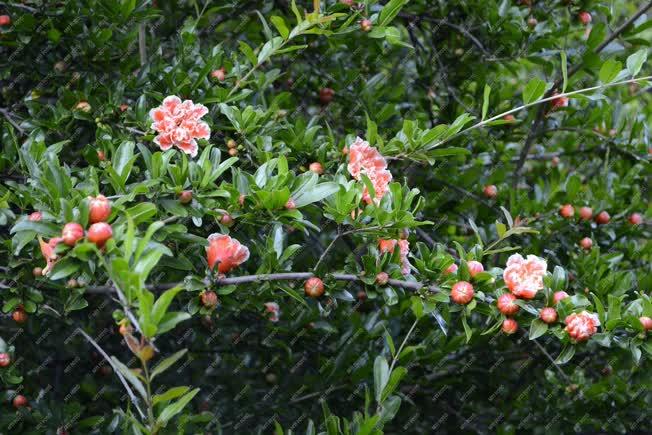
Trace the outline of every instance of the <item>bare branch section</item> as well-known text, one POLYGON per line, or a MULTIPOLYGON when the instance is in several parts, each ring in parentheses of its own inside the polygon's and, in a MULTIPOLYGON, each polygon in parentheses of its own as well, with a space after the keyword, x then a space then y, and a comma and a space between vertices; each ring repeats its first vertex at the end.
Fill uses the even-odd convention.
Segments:
MULTIPOLYGON (((262 282, 285 281, 298 281, 305 280, 316 275, 310 272, 295 272, 293 273, 276 273, 270 274, 248 275, 236 277, 220 278, 214 282, 218 285, 238 285, 262 282)), ((418 291, 425 287, 430 292, 435 293, 440 291, 439 287, 432 285, 427 285, 419 282, 391 279, 387 282, 392 286, 413 291, 418 291)), ((338 281, 359 282, 363 282, 361 277, 351 274, 335 273, 329 276, 338 281)), ((111 293, 115 292, 115 287, 106 285, 108 286, 96 286, 87 288, 86 292, 90 294, 96 294, 111 293)), ((148 286, 147 288, 152 291, 164 291, 177 286, 183 286, 183 282, 167 283, 148 286)))

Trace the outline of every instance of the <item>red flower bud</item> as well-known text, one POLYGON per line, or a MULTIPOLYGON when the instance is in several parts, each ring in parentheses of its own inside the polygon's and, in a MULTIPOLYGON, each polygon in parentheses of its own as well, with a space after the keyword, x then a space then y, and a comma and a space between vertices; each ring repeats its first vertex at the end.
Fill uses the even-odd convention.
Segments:
POLYGON ((12 313, 12 317, 15 322, 21 324, 26 322, 28 318, 28 316, 26 312, 25 312, 23 308, 18 308, 12 313))
POLYGON ((610 219, 610 215, 605 211, 601 211, 595 218, 595 222, 600 225, 603 225, 609 223, 610 219))
POLYGON ((112 227, 108 224, 104 222, 100 222, 92 224, 88 230, 87 235, 88 241, 95 243, 99 247, 103 247, 106 241, 112 237, 112 227))
POLYGON ((487 185, 483 188, 483 192, 486 197, 492 199, 496 197, 498 192, 496 186, 494 185, 487 185))
POLYGON ((11 25, 11 19, 9 15, 0 15, 0 26, 7 26, 11 25))
POLYGON ((72 222, 73 223, 68 223, 63 227, 62 234, 63 242, 67 245, 72 247, 81 239, 84 237, 84 232, 83 228, 80 224, 72 222))
POLYGON ((93 224, 100 222, 105 222, 109 217, 111 213, 111 203, 106 197, 102 195, 98 195, 96 198, 89 197, 89 223, 93 224))
POLYGON ((191 190, 183 190, 179 195, 179 200, 181 204, 187 204, 191 202, 193 197, 193 194, 191 190))
POLYGON ((224 214, 220 219, 220 223, 223 225, 228 227, 232 225, 234 221, 234 219, 227 213, 228 214, 224 214))
POLYGON ((445 275, 456 273, 458 269, 458 266, 454 263, 447 267, 447 268, 444 272, 445 275))
POLYGON ((37 211, 32 213, 28 216, 28 220, 30 221, 37 222, 41 220, 42 218, 42 213, 37 211))
POLYGON ((582 248, 586 250, 590 250, 592 247, 592 243, 593 245, 592 239, 588 237, 584 237, 586 238, 581 239, 579 243, 582 248))
POLYGON ((592 17, 590 13, 586 11, 583 11, 578 14, 578 17, 580 21, 583 25, 587 25, 591 23, 592 19, 592 17))
POLYGON ((324 286, 323 282, 320 278, 314 277, 310 277, 304 284, 304 290, 306 295, 312 298, 318 298, 324 294, 324 286))
POLYGON ((565 218, 571 218, 574 214, 574 210, 573 206, 569 204, 565 204, 560 208, 559 212, 560 216, 564 217, 565 218))
POLYGON ((511 316, 515 314, 520 310, 520 306, 515 303, 517 297, 511 293, 506 293, 502 295, 497 299, 497 307, 501 313, 507 316, 511 316))
POLYGON ((516 320, 509 318, 508 318, 503 321, 502 327, 502 331, 506 334, 510 335, 516 333, 518 329, 518 324, 516 320))
POLYGON ((628 219, 629 223, 633 225, 640 225, 643 221, 642 215, 639 213, 634 213, 630 215, 628 219))
POLYGON ((296 209, 296 205, 293 199, 291 198, 289 198, 286 203, 285 206, 286 209, 291 210, 296 209))
POLYGON ((322 105, 327 105, 332 101, 335 94, 335 91, 331 88, 326 87, 319 90, 319 99, 322 105))
POLYGON ((28 402, 25 396, 21 395, 16 395, 18 396, 15 396, 12 403, 15 408, 19 408, 27 406, 28 402))
POLYGON ((372 28, 372 22, 368 19, 364 19, 360 21, 360 27, 362 31, 366 32, 370 32, 372 28))
POLYGON ((211 77, 216 79, 219 81, 224 81, 226 77, 226 71, 224 67, 220 68, 211 72, 211 77))
POLYGON ((314 162, 309 165, 309 170, 319 175, 323 174, 324 170, 323 166, 321 163, 317 162, 314 162))
POLYGON ((452 286, 451 293, 451 298, 455 303, 463 305, 468 304, 473 299, 474 295, 474 291, 473 286, 469 283, 465 281, 459 281, 452 286))
POLYGON ((639 318, 639 320, 642 324, 646 331, 652 330, 652 318, 645 316, 643 316, 639 318))
POLYGON ((217 306, 218 302, 218 298, 216 293, 212 291, 204 291, 200 296, 201 304, 208 308, 213 308, 217 306))
POLYGON ((11 362, 11 358, 9 354, 5 352, 6 353, 0 353, 0 367, 5 367, 9 366, 11 362))
POLYGON ((376 276, 376 282, 377 284, 382 286, 387 284, 389 279, 389 275, 385 272, 379 272, 376 276))
POLYGON ((554 293, 553 298, 553 302, 555 305, 561 301, 561 300, 569 297, 568 293, 567 293, 564 291, 558 291, 554 293))
POLYGON ((480 262, 472 260, 467 263, 468 268, 470 275, 472 278, 474 277, 478 274, 484 271, 484 267, 483 266, 480 262))
POLYGON ((580 208, 579 213, 580 217, 582 220, 587 221, 591 220, 593 211, 592 212, 592 208, 585 206, 580 208))
POLYGON ((544 307, 540 312, 540 319, 544 322, 548 324, 551 324, 557 321, 557 313, 555 309, 551 307, 544 307))

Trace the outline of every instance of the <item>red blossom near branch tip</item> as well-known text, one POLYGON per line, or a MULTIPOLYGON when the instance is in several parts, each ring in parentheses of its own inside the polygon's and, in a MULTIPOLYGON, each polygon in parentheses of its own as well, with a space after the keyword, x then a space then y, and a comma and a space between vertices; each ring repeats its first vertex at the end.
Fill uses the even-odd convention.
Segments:
POLYGON ((401 273, 404 275, 408 275, 410 272, 410 263, 408 258, 409 252, 409 242, 404 239, 395 240, 397 239, 379 239, 379 249, 381 253, 393 253, 396 246, 399 245, 401 264, 401 273))
POLYGON ((217 233, 213 233, 208 238, 209 245, 206 249, 208 265, 212 271, 217 263, 218 267, 218 272, 222 274, 227 273, 249 259, 250 252, 247 247, 243 245, 237 240, 223 234, 217 233))

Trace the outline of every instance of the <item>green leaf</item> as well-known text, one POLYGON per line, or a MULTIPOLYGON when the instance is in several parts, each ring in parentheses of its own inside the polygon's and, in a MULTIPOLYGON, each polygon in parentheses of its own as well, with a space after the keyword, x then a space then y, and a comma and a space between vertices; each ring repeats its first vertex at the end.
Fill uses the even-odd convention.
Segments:
POLYGON ((287 26, 283 18, 279 16, 273 16, 269 19, 275 27, 279 33, 283 38, 283 39, 287 39, 289 34, 289 31, 287 26))
POLYGON ((240 51, 242 52, 252 65, 256 65, 257 64, 257 60, 255 55, 253 51, 249 45, 245 42, 241 40, 239 42, 238 40, 240 51))
POLYGON ((199 391, 199 388, 197 388, 187 393, 175 402, 167 406, 161 413, 157 418, 157 422, 163 426, 166 426, 167 422, 183 410, 186 406, 194 397, 199 391))
POLYGON ((485 120, 488 111, 489 103, 489 98, 491 91, 491 87, 485 84, 484 89, 483 103, 482 110, 482 116, 481 120, 485 120))
POLYGON ((339 190, 339 184, 332 182, 324 182, 326 183, 321 183, 315 186, 311 189, 302 191, 297 196, 291 195, 297 207, 302 207, 312 203, 320 201, 329 196, 335 193, 339 190))
POLYGON ((402 367, 397 367, 393 370, 391 374, 388 382, 383 391, 381 395, 380 402, 381 403, 394 392, 401 380, 407 373, 407 368, 400 366, 402 367))
POLYGON ((601 82, 605 83, 609 83, 613 82, 618 75, 622 69, 622 63, 613 59, 608 59, 602 66, 599 73, 599 78, 601 82))
POLYGON ((152 401, 154 405, 162 402, 166 402, 181 396, 186 393, 190 388, 186 386, 179 386, 168 389, 165 393, 154 395, 153 394, 152 401))
POLYGON ((472 337, 473 331, 468 324, 466 315, 465 315, 463 316, 462 317, 462 322, 465 333, 466 338, 466 342, 468 343, 472 337))
POLYGON ((158 325, 157 335, 160 335, 174 328, 179 323, 186 320, 191 318, 191 314, 184 312, 172 312, 164 315, 161 321, 158 325))
POLYGON ((147 394, 145 388, 141 382, 131 370, 114 356, 110 356, 113 364, 127 381, 134 387, 144 400, 147 400, 147 394))
POLYGON ((546 88, 546 83, 542 80, 538 78, 534 78, 527 84, 523 93, 523 98, 525 105, 538 100, 544 95, 546 88))
POLYGON ((183 288, 182 286, 178 286, 171 289, 165 291, 156 301, 152 309, 152 322, 157 325, 160 323, 166 313, 169 306, 174 298, 183 288))
POLYGON ((152 371, 150 379, 154 379, 158 375, 162 373, 170 367, 175 363, 187 353, 187 349, 183 349, 179 351, 161 361, 152 371))
POLYGON ((647 48, 643 48, 631 55, 627 58, 626 63, 627 69, 633 78, 638 74, 641 69, 647 58, 647 48))
POLYGON ((541 336, 547 332, 548 328, 548 324, 544 322, 540 319, 536 319, 531 322, 529 333, 529 340, 533 340, 541 336))
POLYGON ((374 388, 376 400, 380 403, 381 396, 384 389, 389 379, 389 369, 387 361, 384 357, 379 355, 376 358, 374 362, 374 388))
POLYGON ((570 344, 568 344, 561 352, 554 362, 557 364, 562 365, 566 363, 571 360, 575 353, 576 349, 574 345, 570 344))
POLYGON ((398 14, 403 7, 409 0, 390 0, 383 8, 380 13, 377 25, 380 26, 385 26, 391 22, 398 14))
POLYGON ((72 258, 64 258, 56 263, 53 268, 51 272, 48 274, 48 278, 52 280, 57 280, 62 279, 76 272, 79 268, 80 264, 72 258))

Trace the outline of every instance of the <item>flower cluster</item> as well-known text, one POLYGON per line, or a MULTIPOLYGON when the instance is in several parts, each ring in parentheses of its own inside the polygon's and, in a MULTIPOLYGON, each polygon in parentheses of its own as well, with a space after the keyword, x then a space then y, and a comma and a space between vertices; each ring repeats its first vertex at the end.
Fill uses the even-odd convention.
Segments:
POLYGON ((224 274, 237 267, 244 262, 248 260, 250 254, 248 248, 240 243, 238 240, 234 239, 227 235, 215 233, 208 237, 209 245, 207 249, 207 259, 209 267, 212 271, 217 263, 219 273, 224 274))
POLYGON ((547 264, 545 260, 534 255, 529 255, 525 259, 519 254, 515 254, 510 256, 503 274, 504 281, 509 289, 516 297, 526 299, 533 299, 539 290, 543 289, 543 278, 546 274, 547 264))
POLYGON ((372 183, 375 191, 375 198, 372 199, 366 187, 363 193, 363 199, 368 205, 375 201, 376 205, 388 191, 388 186, 392 179, 392 175, 387 168, 387 163, 385 159, 375 147, 371 147, 369 143, 358 137, 351 145, 349 151, 349 156, 348 171, 356 180, 360 180, 363 174, 367 176, 372 183))
POLYGON ((399 245, 401 264, 401 271, 403 275, 408 275, 410 272, 410 263, 408 259, 409 251, 409 242, 404 239, 395 240, 397 239, 380 239, 378 243, 379 243, 379 249, 381 253, 393 253, 396 246, 399 245))
POLYGON ((167 150, 174 146, 193 157, 196 156, 198 149, 196 139, 208 139, 211 133, 208 124, 200 120, 204 115, 208 113, 208 109, 201 104, 195 104, 190 100, 186 100, 182 102, 180 98, 176 96, 168 96, 163 101, 162 105, 150 111, 150 116, 153 122, 151 128, 160 133, 155 137, 154 141, 163 151, 167 150))

